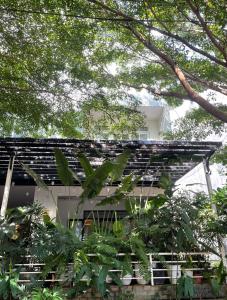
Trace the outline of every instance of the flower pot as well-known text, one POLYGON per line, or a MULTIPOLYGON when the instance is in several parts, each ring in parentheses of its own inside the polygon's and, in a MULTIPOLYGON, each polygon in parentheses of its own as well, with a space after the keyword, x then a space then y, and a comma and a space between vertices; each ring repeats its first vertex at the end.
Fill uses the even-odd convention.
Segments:
POLYGON ((123 278, 120 280, 122 280, 122 284, 126 286, 131 284, 132 276, 132 274, 127 274, 121 277, 123 278))
MULTIPOLYGON (((143 271, 140 265, 141 264, 135 264, 135 274, 137 279, 136 279, 138 284, 143 285, 145 285, 149 283, 150 281, 150 279, 146 279, 144 276, 143 271)), ((152 263, 152 268, 156 268, 156 263, 152 263)), ((147 268, 149 275, 150 273, 150 265, 148 265, 148 270, 147 268)))
POLYGON ((170 277, 170 281, 172 284, 176 284, 177 283, 177 279, 181 277, 181 266, 176 264, 177 265, 169 265, 168 268, 168 276, 170 277))
POLYGON ((201 273, 199 272, 194 272, 194 276, 201 276, 201 277, 194 278, 194 282, 197 284, 202 284, 203 278, 201 275, 201 273))
POLYGON ((112 283, 112 279, 109 274, 108 276, 107 274, 106 279, 106 283, 108 283, 108 284, 112 283))
POLYGON ((193 278, 193 271, 191 270, 184 270, 184 274, 189 277, 192 278, 193 278))

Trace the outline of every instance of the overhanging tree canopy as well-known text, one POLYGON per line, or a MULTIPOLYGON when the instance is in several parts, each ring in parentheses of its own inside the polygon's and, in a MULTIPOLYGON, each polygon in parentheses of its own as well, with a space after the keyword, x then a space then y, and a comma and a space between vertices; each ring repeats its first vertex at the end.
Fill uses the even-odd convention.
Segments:
POLYGON ((73 18, 64 18, 64 12, 67 8, 63 2, 54 2, 14 1, 0 1, 0 38, 1 42, 0 57, 1 70, 0 83, 0 135, 8 135, 13 131, 18 134, 39 136, 56 134, 56 132, 68 137, 82 137, 81 132, 77 129, 85 128, 85 136, 91 137, 93 133, 87 123, 91 122, 90 111, 102 110, 102 124, 105 129, 116 134, 121 134, 113 128, 112 124, 123 120, 127 126, 129 133, 135 133, 135 127, 142 125, 142 116, 135 109, 135 100, 133 104, 130 97, 121 91, 112 95, 111 91, 104 93, 101 86, 98 82, 98 71, 87 55, 91 50, 96 42, 95 36, 97 29, 93 29, 91 25, 73 18), (42 14, 47 10, 56 11, 57 15, 42 14), (39 13, 31 13, 22 10, 28 8, 39 13), (134 125, 127 121, 134 115, 134 125), (126 102, 130 102, 127 110, 126 102), (123 101, 119 104, 118 100, 125 100, 123 101))
POLYGON ((106 103, 114 105, 120 101, 124 103, 133 99, 130 88, 145 89, 156 98, 163 98, 175 105, 181 104, 184 99, 196 102, 207 112, 223 122, 227 122, 227 114, 212 102, 214 93, 218 93, 217 99, 227 95, 227 77, 226 26, 225 1, 170 0, 166 1, 155 0, 127 1, 114 0, 100 1, 96 0, 58 1, 14 1, 2 0, 0 8, 1 17, 0 25, 2 44, 1 53, 2 75, 0 88, 2 92, 1 111, 3 117, 10 112, 29 121, 37 115, 35 111, 40 111, 40 116, 45 116, 41 124, 48 124, 53 111, 58 123, 63 113, 67 113, 74 108, 72 101, 76 101, 77 105, 93 99, 106 99, 106 103), (30 110, 30 105, 33 101, 40 109, 34 109, 34 114, 23 113, 30 110), (206 93, 201 96, 201 92, 211 91, 211 96, 206 93), (21 110, 19 104, 26 108, 21 110))

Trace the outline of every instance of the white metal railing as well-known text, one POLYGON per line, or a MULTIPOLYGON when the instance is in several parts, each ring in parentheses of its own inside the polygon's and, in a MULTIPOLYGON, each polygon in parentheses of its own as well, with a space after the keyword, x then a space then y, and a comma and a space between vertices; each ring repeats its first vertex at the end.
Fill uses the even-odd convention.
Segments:
MULTIPOLYGON (((131 253, 132 270, 133 270, 132 274, 128 274, 127 279, 128 281, 135 280, 138 282, 144 282, 141 284, 148 284, 152 285, 159 284, 165 284, 166 279, 175 284, 177 279, 182 275, 180 274, 190 272, 189 276, 195 279, 203 279, 203 271, 207 270, 211 270, 214 264, 220 262, 220 258, 210 253, 204 252, 179 253, 163 252, 160 253, 148 253, 149 265, 147 271, 149 275, 149 281, 147 277, 144 278, 140 268, 141 262, 137 260, 135 254, 131 253), (189 258, 191 266, 183 266, 189 263, 189 258), (173 270, 173 266, 175 266, 173 270)), ((31 256, 24 256, 27 262, 14 264, 14 268, 18 268, 20 276, 18 282, 25 283, 31 282, 31 277, 35 275, 40 275, 44 272, 41 270, 45 267, 45 263, 34 262, 30 261, 35 258, 31 256)), ((57 271, 49 271, 48 276, 44 279, 36 279, 40 282, 64 282, 65 280, 58 276, 57 271)), ((109 270, 109 272, 122 272, 122 270, 109 270)), ((124 256, 126 253, 120 253, 116 256, 124 256)), ((74 263, 68 263, 69 269, 74 263)), ((87 254, 91 257, 97 254, 87 254)), ((0 260, 4 258, 0 255, 0 260)), ((120 278, 124 281, 124 276, 120 278)), ((88 280, 85 278, 81 280, 88 280)))

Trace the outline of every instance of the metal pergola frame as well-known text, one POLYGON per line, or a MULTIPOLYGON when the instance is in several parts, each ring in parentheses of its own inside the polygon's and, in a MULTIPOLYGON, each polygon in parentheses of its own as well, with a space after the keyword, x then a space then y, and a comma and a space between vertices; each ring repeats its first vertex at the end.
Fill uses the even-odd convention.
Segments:
MULTIPOLYGON (((26 164, 38 174, 40 175, 47 185, 61 185, 57 172, 55 164, 54 151, 55 147, 61 149, 67 158, 70 166, 77 173, 81 180, 85 177, 77 157, 78 152, 82 152, 87 156, 94 168, 101 164, 104 159, 113 159, 128 148, 131 152, 131 156, 126 167, 124 174, 126 175, 132 172, 143 176, 139 185, 148 186, 152 183, 152 186, 158 186, 159 180, 162 173, 168 173, 174 182, 183 176, 197 165, 207 159, 221 146, 221 142, 200 142, 178 141, 108 141, 103 140, 99 141, 89 140, 65 139, 44 139, 22 138, 0 138, 0 185, 4 185, 7 177, 7 170, 12 168, 9 166, 14 163, 13 171, 11 175, 15 185, 35 185, 34 181, 22 168, 21 163, 26 164)), ((74 185, 80 185, 76 181, 74 185)))

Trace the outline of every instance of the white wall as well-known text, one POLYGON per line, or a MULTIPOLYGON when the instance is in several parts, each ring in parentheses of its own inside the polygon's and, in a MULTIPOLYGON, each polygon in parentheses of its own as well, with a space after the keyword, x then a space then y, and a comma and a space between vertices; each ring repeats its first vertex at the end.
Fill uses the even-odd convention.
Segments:
MULTIPOLYGON (((176 184, 180 187, 185 190, 191 191, 195 193, 201 192, 208 193, 205 175, 203 164, 201 163, 193 169, 180 179, 178 180, 176 184)), ((214 164, 210 166, 211 173, 210 177, 212 186, 212 189, 215 190, 220 187, 220 188, 225 186, 227 182, 226 179, 227 179, 225 175, 221 175, 221 166, 217 165, 218 164, 214 164)))
MULTIPOLYGON (((79 187, 72 187, 54 186, 50 186, 48 191, 42 189, 36 186, 34 200, 38 202, 44 206, 47 210, 51 218, 55 218, 59 216, 63 219, 63 223, 66 223, 66 219, 71 218, 75 215, 75 211, 78 203, 77 197, 81 194, 83 188, 79 187), (57 207, 60 210, 57 214, 57 207), (64 196, 64 199, 59 198, 64 196), (68 199, 65 197, 69 197, 68 199)), ((157 188, 153 187, 136 187, 130 195, 133 196, 141 196, 145 197, 155 195, 163 192, 162 189, 157 188)), ((84 210, 91 210, 95 208, 96 203, 94 200, 90 200, 84 205, 82 210, 81 215, 82 216, 84 210)), ((100 197, 103 197, 112 194, 117 187, 105 187, 100 194, 100 197)), ((123 204, 120 204, 114 207, 110 206, 105 206, 105 209, 115 209, 122 210, 124 206, 123 204)))

